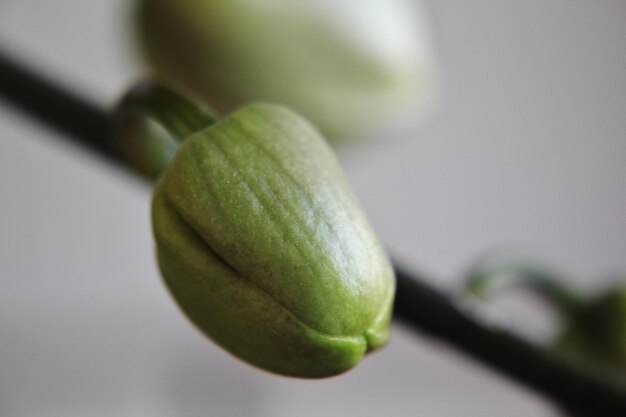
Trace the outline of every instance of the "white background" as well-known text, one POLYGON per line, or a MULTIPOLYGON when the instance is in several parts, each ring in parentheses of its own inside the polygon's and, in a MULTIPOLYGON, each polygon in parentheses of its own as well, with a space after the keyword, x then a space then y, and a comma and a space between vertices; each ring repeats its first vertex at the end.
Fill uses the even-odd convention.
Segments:
MULTIPOLYGON (((0 102, 0 415, 4 417, 77 416, 442 416, 553 416, 559 413, 537 396, 479 366, 439 344, 396 326, 392 343, 346 375, 324 381, 301 381, 268 375, 237 361, 198 334, 178 312, 161 284, 154 260, 148 212, 150 192, 143 183, 65 142, 59 136, 0 102)), ((626 1, 426 1, 444 85, 442 104, 431 119, 401 136, 339 151, 346 170, 383 241, 406 264, 430 275, 435 285, 452 290, 458 288, 463 271, 474 259, 502 245, 525 249, 564 269, 575 286, 586 291, 598 289, 626 270, 626 1)), ((126 0, 5 0, 0 2, 0 46, 101 104, 108 106, 141 71, 133 53, 126 0)), ((549 312, 527 297, 497 308, 503 319, 535 338, 549 333, 549 312)))

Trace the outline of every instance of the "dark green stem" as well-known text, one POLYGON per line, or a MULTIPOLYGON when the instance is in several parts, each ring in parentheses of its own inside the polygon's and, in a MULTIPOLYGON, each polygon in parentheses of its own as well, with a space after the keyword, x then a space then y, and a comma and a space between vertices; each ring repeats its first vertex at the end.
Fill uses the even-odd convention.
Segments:
MULTIPOLYGON (((544 395, 561 405, 581 410, 595 416, 626 416, 626 390, 605 376, 601 376, 563 361, 507 333, 486 326, 467 315, 448 298, 427 285, 428 280, 402 270, 397 269, 398 289, 395 304, 395 317, 421 332, 425 332, 440 339, 508 376, 544 395)), ((112 116, 12 62, 0 53, 0 95, 33 116, 68 135, 74 140, 111 159, 129 166, 117 147, 110 143, 112 116)), ((161 115, 160 120, 166 120, 165 125, 170 127, 173 134, 182 137, 195 122, 201 122, 202 118, 190 117, 181 128, 180 122, 161 115)), ((141 99, 129 99, 138 103, 142 103, 141 99)), ((207 114, 206 122, 211 123, 207 114)))
POLYGON ((396 267, 398 284, 395 308, 396 318, 419 331, 427 333, 460 349, 465 353, 531 387, 556 401, 565 408, 577 410, 590 416, 626 416, 626 390, 617 377, 609 376, 595 369, 585 368, 562 357, 536 347, 513 335, 498 328, 486 326, 468 315, 445 295, 427 286, 413 274, 396 267))
POLYGON ((150 81, 143 81, 132 88, 122 99, 114 112, 119 117, 126 118, 129 114, 137 117, 154 119, 161 125, 179 142, 196 132, 215 123, 216 118, 208 107, 201 103, 193 101, 158 83, 150 81))
POLYGON ((124 164, 122 158, 109 146, 108 133, 110 118, 102 109, 85 100, 79 96, 41 77, 29 69, 14 62, 0 53, 0 93, 9 103, 51 127, 65 134, 67 138, 115 162, 124 164))

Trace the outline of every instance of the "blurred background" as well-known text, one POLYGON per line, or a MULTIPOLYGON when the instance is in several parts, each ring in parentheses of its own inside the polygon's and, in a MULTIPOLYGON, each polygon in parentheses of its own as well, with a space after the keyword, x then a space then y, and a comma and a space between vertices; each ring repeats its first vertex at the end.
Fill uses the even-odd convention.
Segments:
MULTIPOLYGON (((3 417, 74 416, 376 416, 556 416, 560 413, 547 402, 440 344, 395 326, 392 343, 345 375, 323 381, 302 381, 269 375, 233 359, 191 327, 165 291, 156 267, 149 221, 149 189, 142 181, 63 141, 52 131, 0 102, 0 413, 3 417)), ((423 2, 441 82, 439 103, 428 119, 364 144, 341 145, 338 152, 348 174, 379 235, 394 256, 409 267, 425 273, 436 287, 458 293, 466 268, 485 253, 502 247, 529 253, 566 271, 570 284, 585 293, 600 290, 626 271, 626 11, 626 3, 619 1, 428 1, 423 2)), ((129 1, 0 0, 0 48, 103 106, 111 106, 133 80, 144 74, 132 37, 129 1)), ((492 307, 497 320, 536 341, 549 340, 557 325, 549 309, 533 298, 521 296, 502 296, 492 307)))

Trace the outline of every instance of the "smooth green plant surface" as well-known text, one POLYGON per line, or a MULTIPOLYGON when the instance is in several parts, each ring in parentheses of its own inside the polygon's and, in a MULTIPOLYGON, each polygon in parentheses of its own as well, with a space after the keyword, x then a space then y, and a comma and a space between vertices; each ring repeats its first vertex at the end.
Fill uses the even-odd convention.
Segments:
POLYGON ((390 263, 350 188, 332 151, 314 128, 302 118, 282 107, 265 104, 247 105, 212 125, 193 134, 184 141, 156 186, 152 210, 159 265, 168 287, 187 316, 204 332, 228 351, 254 365, 279 374, 303 377, 324 377, 344 372, 357 364, 365 353, 382 345, 388 340, 395 281, 390 263))

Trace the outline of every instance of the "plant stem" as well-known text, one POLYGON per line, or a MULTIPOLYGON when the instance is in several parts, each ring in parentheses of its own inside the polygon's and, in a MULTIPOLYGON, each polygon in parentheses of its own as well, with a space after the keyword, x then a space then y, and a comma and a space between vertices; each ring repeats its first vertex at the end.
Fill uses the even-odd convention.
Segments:
POLYGON ((426 280, 418 277, 396 266, 396 273, 398 284, 394 309, 395 317, 417 330, 427 333, 454 346, 467 354, 552 399, 564 407, 597 416, 626 416, 626 390, 617 380, 586 368, 581 367, 549 352, 538 348, 509 333, 496 328, 491 328, 470 317, 446 296, 425 284, 426 280))
MULTIPOLYGON (((626 389, 608 378, 574 366, 505 332, 487 327, 468 315, 460 309, 447 297, 427 285, 428 281, 397 267, 398 288, 395 304, 395 317, 417 330, 428 334, 446 342, 465 353, 551 399, 561 406, 579 410, 595 416, 626 416, 626 389)), ((9 102, 43 122, 64 133, 75 141, 125 167, 130 168, 111 140, 112 115, 15 63, 0 53, 0 94, 9 102)))
POLYGON ((207 107, 188 99, 157 83, 145 81, 132 88, 122 99, 115 112, 120 117, 135 113, 138 118, 154 118, 179 142, 197 131, 214 123, 216 118, 207 107))
POLYGON ((110 142, 116 152, 124 157, 125 161, 139 173, 155 180, 169 163, 180 143, 186 138, 196 132, 215 123, 217 119, 209 109, 201 103, 190 100, 163 85, 149 81, 144 81, 128 91, 114 109, 111 122, 110 142), (155 127, 149 123, 154 121, 155 127))
POLYGON ((110 116, 98 107, 65 89, 41 77, 27 68, 16 63, 9 59, 0 52, 0 95, 13 105, 64 134, 69 139, 117 163, 124 164, 123 160, 111 147, 108 139, 110 116))

